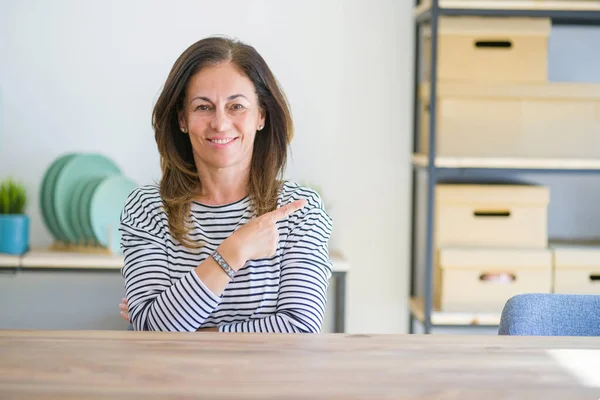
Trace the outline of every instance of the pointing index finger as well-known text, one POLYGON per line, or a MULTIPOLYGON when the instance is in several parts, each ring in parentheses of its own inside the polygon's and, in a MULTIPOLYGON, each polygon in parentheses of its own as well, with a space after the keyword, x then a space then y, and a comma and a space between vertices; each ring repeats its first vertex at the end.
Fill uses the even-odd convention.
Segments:
POLYGON ((273 218, 273 221, 278 221, 290 215, 296 211, 304 207, 307 203, 306 199, 300 199, 285 205, 273 211, 271 214, 273 218))

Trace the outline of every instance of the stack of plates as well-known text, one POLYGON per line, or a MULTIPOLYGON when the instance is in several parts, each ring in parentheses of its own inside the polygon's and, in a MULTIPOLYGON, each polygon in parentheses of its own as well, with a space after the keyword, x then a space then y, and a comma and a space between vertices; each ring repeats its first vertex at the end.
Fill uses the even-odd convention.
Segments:
POLYGON ((110 159, 98 154, 69 153, 55 160, 46 171, 42 183, 40 195, 40 205, 44 223, 56 241, 68 244, 101 246, 109 249, 114 253, 120 253, 118 225, 122 209, 127 197, 137 186, 133 181, 122 175, 121 171, 110 159))

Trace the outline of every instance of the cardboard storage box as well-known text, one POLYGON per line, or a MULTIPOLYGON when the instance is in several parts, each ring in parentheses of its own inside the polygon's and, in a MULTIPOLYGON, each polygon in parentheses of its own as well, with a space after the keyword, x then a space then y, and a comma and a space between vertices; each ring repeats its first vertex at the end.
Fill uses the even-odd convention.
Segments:
MULTIPOLYGON (((436 156, 459 157, 553 158, 564 159, 600 158, 600 84, 554 83, 538 84, 457 84, 437 83, 436 156)), ((420 86, 420 127, 419 152, 425 154, 429 151, 429 84, 425 83, 420 86)))
POLYGON ((547 225, 548 221, 549 189, 542 186, 520 185, 468 184, 437 184, 436 188, 435 201, 435 247, 462 246, 472 247, 515 248, 546 248, 548 243, 547 225))
POLYGON ((570 294, 596 294, 600 295, 600 244, 588 245, 553 245, 552 247, 554 254, 554 275, 553 284, 555 293, 570 294))
MULTIPOLYGON (((446 16, 439 19, 438 34, 438 79, 443 82, 465 81, 472 82, 546 82, 548 78, 548 44, 551 27, 551 20, 547 18, 446 16)), ((424 31, 423 46, 426 80, 429 80, 431 64, 430 56, 431 40, 431 30, 428 26, 424 31)))
POLYGON ((435 305, 440 311, 501 312, 507 300, 512 296, 523 293, 550 293, 552 286, 552 252, 548 249, 487 249, 445 248, 438 251, 437 258, 437 266, 435 275, 435 305))

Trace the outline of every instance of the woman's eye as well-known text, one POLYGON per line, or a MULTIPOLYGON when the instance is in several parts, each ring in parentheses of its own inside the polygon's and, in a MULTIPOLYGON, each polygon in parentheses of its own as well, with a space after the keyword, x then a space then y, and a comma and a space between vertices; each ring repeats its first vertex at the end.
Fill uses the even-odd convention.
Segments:
POLYGON ((239 104, 234 104, 231 108, 233 109, 231 110, 238 111, 243 110, 245 107, 243 105, 239 104))
POLYGON ((208 111, 210 110, 210 106, 206 105, 198 105, 196 108, 197 111, 208 111))

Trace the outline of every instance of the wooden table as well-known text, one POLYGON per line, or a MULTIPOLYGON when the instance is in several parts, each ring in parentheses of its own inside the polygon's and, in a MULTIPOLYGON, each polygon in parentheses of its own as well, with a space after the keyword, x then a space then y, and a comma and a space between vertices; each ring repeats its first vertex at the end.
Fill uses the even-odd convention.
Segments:
POLYGON ((595 382, 570 367, 569 358, 585 368, 584 356, 588 357, 588 372, 598 377, 600 370, 593 362, 600 362, 600 338, 539 338, 490 336, 384 335, 293 335, 92 331, 8 331, 0 331, 0 398, 21 399, 139 398, 278 399, 542 399, 600 399, 600 380, 595 382))

